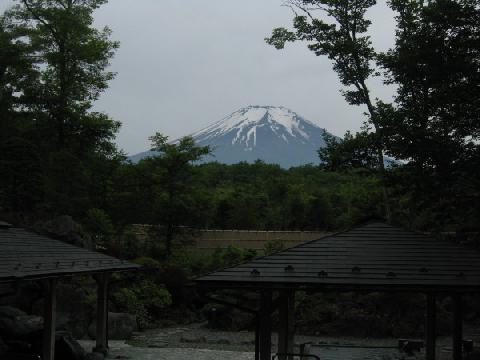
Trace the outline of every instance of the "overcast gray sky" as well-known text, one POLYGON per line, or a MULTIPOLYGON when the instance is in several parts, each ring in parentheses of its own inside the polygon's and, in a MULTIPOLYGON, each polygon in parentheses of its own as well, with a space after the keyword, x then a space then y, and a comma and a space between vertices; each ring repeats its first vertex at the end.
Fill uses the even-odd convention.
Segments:
MULTIPOLYGON (((363 109, 348 106, 339 92, 340 85, 328 59, 317 57, 306 49, 305 44, 293 44, 280 51, 263 42, 274 27, 291 25, 292 14, 289 9, 281 6, 283 0, 112 0, 96 12, 96 25, 101 26, 108 25, 113 31, 113 39, 120 41, 121 45, 112 63, 112 70, 118 72, 117 76, 96 106, 97 110, 104 111, 124 124, 117 139, 120 148, 131 154, 146 150, 149 146, 147 138, 158 130, 173 139, 194 132, 244 106, 251 105, 282 105, 340 136, 347 130, 358 130, 363 120, 363 109)), ((386 49, 393 44, 394 28, 393 15, 383 0, 379 0, 379 4, 368 15, 373 21, 371 33, 375 46, 380 49, 386 49)), ((388 99, 392 92, 376 81, 373 86, 375 96, 388 99)), ((4 10, 12 0, 0 0, 0 10, 4 10)))

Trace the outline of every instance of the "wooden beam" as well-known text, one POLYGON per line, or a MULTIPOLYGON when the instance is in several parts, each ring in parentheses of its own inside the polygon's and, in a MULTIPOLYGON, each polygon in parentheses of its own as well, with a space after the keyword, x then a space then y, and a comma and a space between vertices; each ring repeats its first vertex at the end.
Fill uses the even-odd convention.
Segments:
POLYGON ((46 290, 44 304, 44 319, 43 342, 43 360, 54 360, 55 356, 55 338, 56 316, 56 295, 57 279, 53 278, 45 281, 46 286, 46 290))
POLYGON ((293 360, 293 356, 280 355, 282 354, 293 353, 294 341, 294 315, 295 309, 294 298, 295 294, 294 291, 289 291, 285 290, 280 293, 279 316, 278 350, 279 355, 279 360, 293 360))
POLYGON ((462 297, 459 293, 452 296, 454 313, 453 325, 453 360, 462 360, 463 354, 463 306, 462 297))
POLYGON ((99 352, 105 355, 108 353, 108 292, 109 274, 105 273, 94 276, 97 283, 97 311, 96 334, 96 345, 94 349, 95 352, 99 352))
POLYGON ((261 292, 260 303, 260 309, 259 314, 260 318, 259 341, 259 346, 260 360, 271 360, 271 340, 272 326, 271 317, 272 295, 272 290, 264 290, 261 292))
POLYGON ((430 293, 426 295, 427 299, 426 304, 426 317, 425 332, 426 354, 426 360, 435 360, 436 352, 436 298, 435 294, 430 293))
POLYGON ((255 320, 255 360, 260 360, 260 346, 259 348, 260 340, 260 323, 259 314, 257 313, 255 320))

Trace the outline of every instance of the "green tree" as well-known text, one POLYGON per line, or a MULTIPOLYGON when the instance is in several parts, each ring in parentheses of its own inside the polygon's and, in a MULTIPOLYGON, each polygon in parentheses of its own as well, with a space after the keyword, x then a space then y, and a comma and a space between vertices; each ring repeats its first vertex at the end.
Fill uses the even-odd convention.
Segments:
MULTIPOLYGON (((105 207, 94 197, 98 196, 96 184, 97 179, 92 175, 98 168, 98 162, 107 163, 121 158, 112 142, 120 125, 105 114, 91 110, 94 104, 115 74, 106 70, 119 43, 110 40, 110 29, 97 30, 93 25, 93 13, 106 0, 17 0, 17 4, 0 18, 0 39, 2 46, 0 57, 0 106, 8 116, 0 120, 2 128, 8 128, 9 141, 1 146, 12 147, 12 135, 21 139, 14 147, 21 146, 35 154, 41 161, 36 164, 41 170, 41 194, 29 197, 38 199, 37 207, 56 213, 82 214, 89 207, 105 207)), ((30 193, 38 188, 18 176, 8 176, 16 181, 16 186, 30 193)), ((12 160, 5 155, 0 163, 7 163, 12 160)), ((31 204, 23 210, 33 211, 35 207, 31 204)))
POLYGON ((156 188, 153 203, 153 210, 152 219, 153 223, 161 225, 165 231, 165 248, 166 256, 170 256, 172 252, 172 246, 176 235, 181 231, 180 226, 191 226, 196 224, 199 218, 206 215, 207 210, 202 201, 202 194, 192 181, 192 164, 200 160, 210 153, 210 148, 206 146, 197 146, 193 138, 185 137, 175 142, 168 142, 168 138, 158 132, 150 138, 153 150, 159 154, 144 161, 151 166, 152 173, 151 177, 152 185, 156 188))
POLYGON ((377 165, 377 155, 375 151, 375 135, 370 132, 364 130, 355 134, 347 131, 343 139, 340 139, 327 133, 324 134, 325 146, 319 149, 318 152, 321 163, 321 167, 331 171, 338 171, 359 168, 368 169, 374 171, 377 165))
POLYGON ((49 143, 55 144, 57 150, 62 150, 66 147, 74 145, 78 151, 86 151, 83 136, 94 136, 88 144, 97 145, 94 140, 105 138, 105 121, 113 131, 118 126, 100 114, 90 111, 94 102, 108 86, 108 81, 114 78, 114 74, 106 69, 119 43, 109 40, 111 32, 107 27, 100 31, 93 26, 93 11, 105 4, 107 0, 19 0, 19 4, 5 15, 20 22, 18 27, 26 31, 35 53, 31 55, 39 59, 40 77, 35 90, 37 97, 36 111, 45 113, 50 137, 49 143))
POLYGON ((379 58, 387 73, 389 83, 396 84, 398 89, 394 107, 386 106, 381 107, 385 142, 388 150, 394 157, 408 161, 393 179, 398 189, 416 201, 409 202, 412 220, 417 221, 419 213, 427 209, 432 215, 434 223, 444 225, 452 222, 475 227, 480 211, 478 206, 480 179, 478 172, 480 161, 480 99, 479 95, 480 73, 477 68, 480 61, 480 3, 473 0, 438 0, 426 2, 395 0, 390 3, 397 14, 397 29, 395 46, 379 58))
MULTIPOLYGON (((375 130, 376 138, 374 146, 377 156, 377 164, 381 177, 384 178, 385 172, 380 119, 376 104, 367 85, 367 80, 376 73, 373 65, 376 59, 376 53, 372 46, 370 37, 366 34, 371 22, 365 18, 365 13, 377 2, 374 0, 288 0, 287 2, 295 11, 295 16, 293 22, 294 31, 290 31, 284 28, 277 28, 273 30, 271 37, 266 39, 267 43, 274 46, 278 49, 282 49, 286 42, 304 41, 308 43, 308 48, 318 56, 326 56, 332 61, 334 70, 345 88, 342 92, 348 103, 354 105, 365 105, 368 112, 368 120, 375 130), (323 17, 316 16, 319 12, 323 17)), ((390 206, 386 187, 384 183, 383 188, 385 212, 387 219, 390 219, 390 206)))
POLYGON ((42 176, 41 159, 38 153, 38 148, 33 140, 34 130, 32 118, 26 108, 28 102, 25 95, 32 83, 36 83, 38 74, 35 68, 36 60, 30 55, 32 48, 26 39, 26 31, 18 28, 13 20, 4 16, 0 16, 0 174, 0 206, 17 212, 32 208, 41 197, 42 176))

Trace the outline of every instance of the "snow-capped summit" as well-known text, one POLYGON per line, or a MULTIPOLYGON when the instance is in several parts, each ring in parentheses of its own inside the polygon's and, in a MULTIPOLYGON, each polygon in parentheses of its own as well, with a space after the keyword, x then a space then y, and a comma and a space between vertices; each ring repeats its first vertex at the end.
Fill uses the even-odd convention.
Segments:
POLYGON ((223 119, 191 135, 199 142, 207 142, 220 136, 225 136, 234 135, 231 141, 232 146, 238 144, 251 149, 257 145, 257 131, 269 130, 278 136, 288 144, 290 136, 305 141, 309 141, 309 135, 305 130, 305 124, 312 126, 316 126, 315 125, 303 119, 292 111, 284 107, 264 106, 248 106, 233 113, 223 119))
MULTIPOLYGON (((229 115, 207 127, 191 135, 199 145, 210 145, 213 149, 213 157, 209 157, 205 161, 216 161, 230 164, 242 161, 253 162, 259 158, 268 163, 277 163, 286 168, 311 163, 319 163, 317 150, 324 145, 323 135, 326 130, 305 119, 296 113, 284 107, 268 106, 247 106, 229 115)), ((137 161, 146 156, 152 156, 151 151, 130 157, 132 161, 137 161)))

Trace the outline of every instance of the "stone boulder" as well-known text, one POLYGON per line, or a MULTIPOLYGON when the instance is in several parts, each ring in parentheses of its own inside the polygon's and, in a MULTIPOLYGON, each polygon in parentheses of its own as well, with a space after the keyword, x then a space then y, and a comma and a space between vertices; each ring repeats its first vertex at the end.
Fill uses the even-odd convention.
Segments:
POLYGON ((88 353, 85 358, 85 360, 103 360, 105 358, 103 354, 98 352, 91 352, 93 353, 88 353))
POLYGON ((41 316, 29 315, 18 309, 7 306, 2 306, 0 309, 0 336, 6 339, 24 339, 28 337, 32 334, 43 329, 43 319, 41 316))
POLYGON ((59 359, 80 360, 84 360, 86 355, 85 351, 79 343, 74 339, 70 333, 66 332, 57 332, 56 337, 55 348, 56 358, 59 359))
POLYGON ((35 230, 41 233, 45 233, 49 235, 60 239, 68 243, 81 247, 93 250, 94 246, 92 239, 84 234, 79 224, 75 222, 71 216, 67 215, 61 215, 49 221, 43 222, 39 222, 35 224, 35 230))
MULTIPOLYGON (((86 286, 82 287, 75 280, 70 283, 59 283, 57 291, 57 306, 56 329, 70 332, 74 338, 79 339, 87 338, 88 325, 92 322, 95 308, 88 304, 88 298, 95 293, 95 288, 90 288, 86 286)), ((44 310, 44 301, 40 298, 32 307, 33 314, 42 315, 44 310)))
POLYGON ((33 303, 44 296, 42 287, 40 282, 21 282, 11 291, 5 295, 0 296, 0 307, 8 306, 14 305, 16 308, 29 311, 32 307, 33 303))
POLYGON ((0 318, 8 318, 12 319, 18 316, 23 316, 27 314, 21 310, 11 306, 0 306, 0 318))
POLYGON ((480 352, 476 351, 473 352, 468 354, 467 354, 465 358, 467 360, 480 360, 480 352))
MULTIPOLYGON (((130 338, 134 332, 138 331, 136 316, 130 314, 124 313, 115 313, 109 312, 108 317, 108 338, 112 340, 125 340, 130 338)), ((88 332, 90 338, 95 339, 96 335, 96 322, 95 319, 89 327, 88 332)))
POLYGON ((8 351, 8 347, 7 346, 4 342, 0 336, 0 358, 3 359, 3 355, 8 351))
MULTIPOLYGON (((85 351, 81 345, 75 340, 69 332, 65 331, 56 331, 55 338, 55 358, 59 360, 85 360, 85 351)), ((43 350, 43 331, 39 331, 31 335, 29 339, 29 351, 33 354, 42 354, 43 350)))
POLYGON ((247 329, 251 327, 254 323, 254 316, 251 314, 243 312, 242 311, 221 305, 210 306, 206 311, 206 315, 208 322, 208 327, 212 329, 222 330, 227 331, 239 331, 247 329))

